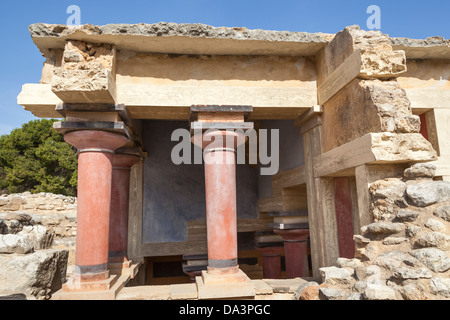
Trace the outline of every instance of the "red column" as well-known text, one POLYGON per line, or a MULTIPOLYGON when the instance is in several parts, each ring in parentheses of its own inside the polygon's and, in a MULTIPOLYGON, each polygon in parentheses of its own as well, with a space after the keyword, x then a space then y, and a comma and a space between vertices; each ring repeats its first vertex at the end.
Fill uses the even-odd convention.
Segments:
MULTIPOLYGON (((239 272, 238 259, 237 236, 237 217, 236 194, 236 185, 235 152, 239 143, 245 142, 244 136, 236 132, 218 130, 203 134, 203 141, 205 169, 206 202, 207 222, 208 264, 208 274, 215 275, 235 274, 239 272), (233 141, 227 145, 226 140, 233 141)), ((195 136, 193 141, 196 142, 195 136)))
POLYGON ((260 247, 256 249, 261 252, 263 267, 263 275, 264 279, 281 279, 281 256, 284 250, 282 246, 274 246, 272 247, 260 247))
POLYGON ((107 267, 108 259, 109 225, 111 193, 112 161, 114 150, 126 144, 127 140, 124 136, 107 132, 97 131, 76 131, 65 135, 66 141, 77 148, 79 153, 78 166, 78 195, 77 218, 76 263, 74 281, 74 288, 83 289, 81 282, 93 282, 109 279, 109 274, 107 267))
POLYGON ((285 261, 286 267, 286 277, 289 279, 300 277, 308 277, 309 275, 308 261, 307 240, 309 236, 309 230, 305 229, 298 229, 288 230, 274 229, 274 232, 282 237, 284 241, 285 261))
POLYGON ((110 223, 109 236, 109 263, 127 263, 128 231, 129 194, 130 182, 130 177, 131 167, 140 161, 140 158, 136 156, 119 154, 115 154, 113 157, 112 178, 111 197, 110 223))

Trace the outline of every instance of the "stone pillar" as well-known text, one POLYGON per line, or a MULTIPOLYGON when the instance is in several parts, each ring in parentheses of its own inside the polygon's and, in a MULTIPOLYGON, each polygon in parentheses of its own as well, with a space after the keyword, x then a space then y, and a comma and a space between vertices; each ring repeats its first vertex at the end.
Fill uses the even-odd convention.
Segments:
POLYGON ((309 236, 309 229, 294 229, 290 230, 274 229, 274 232, 282 237, 284 240, 285 262, 286 266, 286 277, 289 279, 300 277, 309 277, 308 259, 308 255, 307 240, 309 236))
POLYGON ((203 141, 205 169, 205 180, 207 224, 208 258, 208 274, 217 275, 235 274, 239 272, 238 262, 237 233, 236 177, 236 157, 235 152, 240 140, 245 143, 245 138, 238 133, 227 131, 217 130, 203 134, 203 141), (230 145, 226 145, 226 139, 234 142, 230 145), (222 143, 215 143, 218 141, 222 141, 222 143))
POLYGON ((131 262, 128 258, 127 252, 128 242, 128 222, 129 200, 130 179, 131 167, 140 161, 140 157, 131 155, 119 154, 113 155, 112 170, 111 205, 110 216, 109 243, 109 261, 110 269, 122 269, 122 267, 129 267, 131 262))
POLYGON ((126 144, 128 140, 124 136, 107 132, 86 130, 72 132, 65 135, 65 140, 77 148, 79 153, 78 166, 78 195, 77 218, 76 264, 74 277, 63 286, 63 291, 98 291, 110 289, 114 277, 109 276, 108 265, 108 255, 112 168, 112 162, 114 151, 118 148, 126 144))

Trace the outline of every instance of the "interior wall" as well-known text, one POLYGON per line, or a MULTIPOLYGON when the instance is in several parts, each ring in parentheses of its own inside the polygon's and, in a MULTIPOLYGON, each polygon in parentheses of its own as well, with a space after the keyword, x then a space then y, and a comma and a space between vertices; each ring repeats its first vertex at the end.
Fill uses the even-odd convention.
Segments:
MULTIPOLYGON (((296 168, 304 165, 303 141, 300 129, 294 126, 294 120, 264 120, 260 122, 260 129, 268 129, 268 137, 270 137, 270 130, 275 129, 279 130, 279 172, 296 168)), ((259 195, 261 199, 266 198, 270 198, 272 195, 272 176, 258 175, 258 181, 259 195)), ((272 153, 269 145, 268 151, 269 155, 272 153)))

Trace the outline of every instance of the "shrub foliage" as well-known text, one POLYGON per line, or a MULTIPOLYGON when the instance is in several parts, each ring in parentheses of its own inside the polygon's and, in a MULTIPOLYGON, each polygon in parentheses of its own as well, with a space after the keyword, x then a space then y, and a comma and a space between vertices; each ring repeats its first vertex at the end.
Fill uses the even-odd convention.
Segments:
POLYGON ((8 193, 18 193, 29 191, 33 193, 46 192, 71 196, 76 196, 77 180, 77 159, 76 150, 64 141, 63 135, 53 129, 53 124, 56 120, 43 119, 31 121, 25 124, 21 128, 13 130, 9 135, 0 136, 0 191, 8 193))

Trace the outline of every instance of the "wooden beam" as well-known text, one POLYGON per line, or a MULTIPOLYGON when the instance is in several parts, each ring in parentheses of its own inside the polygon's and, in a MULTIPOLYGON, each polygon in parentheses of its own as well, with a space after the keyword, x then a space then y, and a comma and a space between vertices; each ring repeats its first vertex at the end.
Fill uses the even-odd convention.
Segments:
POLYGON ((305 170, 304 165, 290 170, 286 170, 277 174, 272 177, 272 195, 281 195, 283 188, 286 188, 301 185, 306 183, 305 170))
POLYGON ((312 118, 318 114, 322 114, 323 112, 323 106, 319 105, 315 105, 312 107, 295 120, 294 125, 295 126, 299 127, 304 123, 312 118))
POLYGON ((259 199, 258 204, 259 208, 259 212, 279 212, 283 211, 283 196, 281 195, 270 198, 259 199))
POLYGON ((318 88, 318 104, 323 105, 331 98, 361 73, 362 63, 361 51, 357 50, 350 55, 334 72, 333 71, 318 88))
POLYGON ((381 133, 370 133, 315 157, 314 162, 314 173, 315 177, 334 176, 343 176, 348 175, 357 167, 364 164, 388 164, 432 161, 437 159, 436 154, 431 145, 420 133, 398 134, 383 132, 381 133))
POLYGON ((316 177, 331 176, 336 173, 367 163, 371 162, 376 160, 371 148, 372 144, 372 138, 370 133, 364 136, 354 140, 319 156, 315 157, 314 162, 314 174, 316 177))
POLYGON ((207 253, 207 243, 206 239, 204 240, 188 242, 179 242, 157 243, 142 243, 142 255, 145 257, 170 256, 185 255, 200 254, 207 253))

